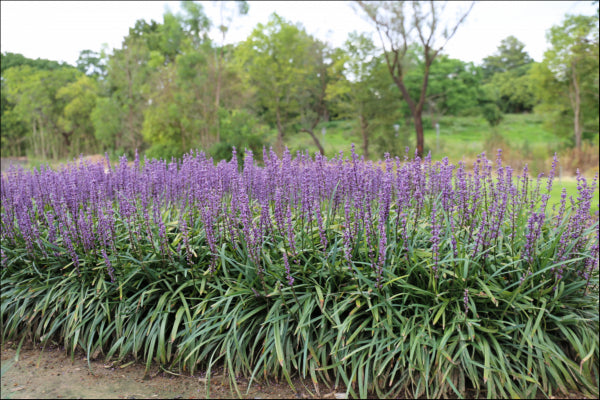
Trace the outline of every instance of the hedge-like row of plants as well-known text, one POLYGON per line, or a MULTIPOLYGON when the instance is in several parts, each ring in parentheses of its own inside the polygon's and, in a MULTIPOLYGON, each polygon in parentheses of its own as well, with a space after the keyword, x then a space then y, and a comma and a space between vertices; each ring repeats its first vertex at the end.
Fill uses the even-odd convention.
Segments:
POLYGON ((56 171, 46 167, 30 171, 14 168, 1 178, 1 327, 3 340, 57 341, 72 352, 77 348, 118 361, 130 356, 188 373, 224 366, 239 394, 235 376, 283 378, 293 386, 292 376, 310 377, 315 385, 340 386, 352 396, 463 396, 470 387, 491 397, 533 397, 539 390, 547 395, 574 389, 597 396, 598 366, 598 214, 589 210, 596 185, 579 176, 579 194, 550 209, 547 204, 557 162, 548 177, 531 178, 526 170, 517 172, 502 164, 500 151, 495 162, 482 155, 471 167, 417 158, 387 159, 378 164, 363 161, 353 151, 350 158, 283 154, 281 158, 265 150, 263 167, 256 164, 248 151, 242 168, 234 161, 216 163, 200 152, 188 154, 178 161, 136 160, 130 165, 125 158, 107 171, 103 163, 74 162, 56 171))

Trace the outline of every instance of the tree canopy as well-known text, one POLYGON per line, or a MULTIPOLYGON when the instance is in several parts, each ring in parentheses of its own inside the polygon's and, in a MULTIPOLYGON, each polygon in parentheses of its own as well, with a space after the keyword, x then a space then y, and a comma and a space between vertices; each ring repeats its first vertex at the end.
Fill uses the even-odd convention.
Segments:
POLYGON ((230 157, 233 146, 240 158, 248 148, 260 159, 262 146, 272 146, 279 152, 292 142, 310 143, 323 154, 327 149, 320 134, 328 122, 344 120, 352 123, 346 134, 359 138, 366 158, 387 151, 399 153, 402 146, 413 144, 408 132, 414 129, 418 153, 424 152, 423 132, 428 119, 433 127, 442 115, 483 115, 493 126, 500 123, 505 113, 539 112, 547 115, 549 129, 573 138, 573 146, 579 148, 585 140, 598 140, 598 16, 570 15, 547 32, 549 47, 540 63, 533 61, 522 42, 512 34, 501 41, 497 49, 478 65, 449 57, 443 49, 469 15, 470 7, 453 19, 443 12, 443 3, 394 1, 355 3, 358 12, 372 22, 373 32, 351 32, 343 46, 336 48, 315 38, 302 26, 272 13, 268 21, 257 25, 246 39, 236 44, 225 44, 226 33, 246 15, 251 2, 219 2, 219 20, 213 21, 207 16, 201 3, 185 1, 177 15, 166 11, 161 20, 137 20, 117 49, 82 50, 75 66, 6 52, 1 54, 1 144, 4 155, 61 158, 87 153, 135 154, 136 150, 151 157, 179 156, 193 148, 204 149, 217 159, 230 157), (217 26, 220 35, 213 40, 208 33, 211 27, 217 26))

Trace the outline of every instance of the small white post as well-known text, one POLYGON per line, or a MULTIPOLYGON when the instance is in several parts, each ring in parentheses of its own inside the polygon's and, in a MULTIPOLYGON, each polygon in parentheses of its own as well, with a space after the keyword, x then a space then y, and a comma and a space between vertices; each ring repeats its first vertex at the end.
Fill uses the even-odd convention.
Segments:
POLYGON ((559 183, 562 184, 562 180, 563 172, 562 166, 559 166, 559 183))

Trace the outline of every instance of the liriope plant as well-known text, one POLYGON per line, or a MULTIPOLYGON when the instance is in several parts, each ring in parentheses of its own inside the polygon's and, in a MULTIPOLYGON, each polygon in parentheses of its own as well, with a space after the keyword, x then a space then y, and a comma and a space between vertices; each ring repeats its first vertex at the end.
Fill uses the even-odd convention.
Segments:
POLYGON ((363 161, 353 151, 349 159, 283 155, 265 151, 261 168, 248 151, 241 170, 235 161, 216 164, 200 152, 175 161, 137 160, 129 167, 126 158, 105 173, 102 164, 73 163, 58 171, 44 168, 30 172, 14 168, 1 180, 2 338, 61 342, 69 352, 81 347, 88 355, 120 360, 130 356, 143 361, 193 374, 222 365, 228 372, 234 391, 243 395, 234 378, 244 375, 253 381, 274 378, 293 384, 294 375, 311 379, 318 395, 322 385, 344 389, 355 398, 373 393, 380 397, 465 395, 469 388, 492 397, 529 397, 574 389, 597 396, 598 358, 598 215, 590 207, 597 186, 578 175, 579 197, 567 199, 565 192, 557 209, 547 208, 557 159, 548 177, 530 178, 526 169, 518 175, 502 163, 500 152, 494 164, 482 154, 471 169, 445 161, 387 158, 380 164, 363 161))

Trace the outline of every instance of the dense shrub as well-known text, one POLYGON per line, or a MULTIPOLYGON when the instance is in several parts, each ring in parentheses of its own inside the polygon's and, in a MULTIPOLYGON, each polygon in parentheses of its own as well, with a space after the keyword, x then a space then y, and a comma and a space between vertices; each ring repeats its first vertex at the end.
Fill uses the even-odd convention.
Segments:
POLYGON ((103 164, 73 163, 58 171, 44 168, 30 172, 14 168, 1 180, 2 337, 62 341, 70 351, 80 345, 89 355, 100 351, 107 359, 132 356, 189 372, 223 363, 235 385, 235 376, 284 378, 292 385, 291 375, 310 377, 316 385, 345 386, 352 396, 366 397, 369 390, 380 396, 463 395, 470 386, 490 397, 532 397, 539 389, 547 395, 572 388, 597 396, 598 360, 598 215, 589 212, 595 186, 578 175, 579 197, 563 200, 555 210, 546 209, 554 175, 530 179, 526 167, 519 175, 501 162, 500 151, 495 163, 481 155, 469 171, 464 164, 389 157, 379 164, 363 161, 353 151, 350 159, 284 155, 263 152, 264 168, 257 165, 248 151, 241 171, 234 155, 230 162, 214 163, 202 153, 188 154, 176 162, 137 160, 129 167, 126 159, 105 173, 103 164))

